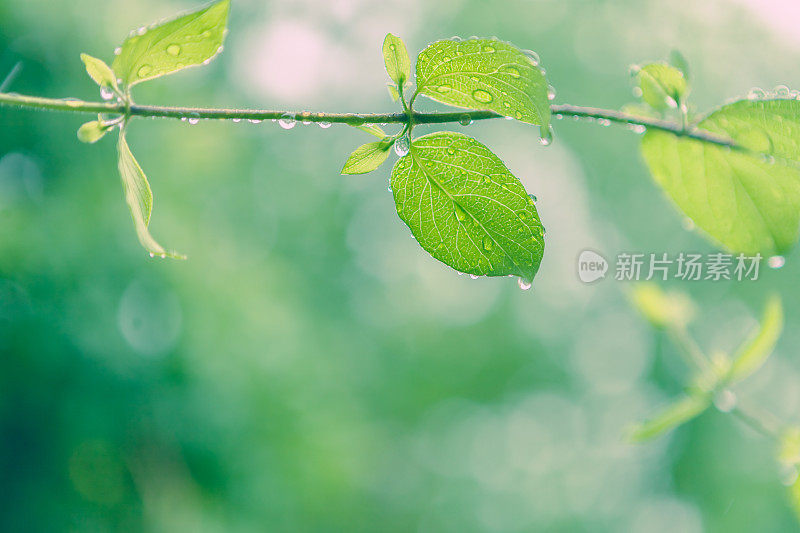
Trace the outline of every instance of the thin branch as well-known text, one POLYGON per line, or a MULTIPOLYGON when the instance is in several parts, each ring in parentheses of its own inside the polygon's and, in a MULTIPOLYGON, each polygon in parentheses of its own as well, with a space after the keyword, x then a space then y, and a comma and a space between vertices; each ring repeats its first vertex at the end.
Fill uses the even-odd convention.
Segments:
MULTIPOLYGON (((9 93, 0 93, 0 105, 58 111, 82 113, 127 114, 131 116, 188 119, 250 120, 254 121, 275 120, 288 117, 307 122, 341 123, 355 126, 367 123, 403 124, 409 121, 407 113, 371 113, 367 114, 294 112, 271 110, 153 106, 132 104, 128 110, 125 103, 88 102, 75 99, 56 99, 28 96, 9 93)), ((560 104, 551 106, 551 113, 560 115, 600 119, 620 124, 636 125, 723 146, 735 148, 736 144, 729 139, 695 128, 686 129, 681 125, 673 122, 634 115, 607 109, 560 104)), ((413 113, 414 124, 468 123, 472 121, 507 118, 491 111, 464 111, 460 112, 447 112, 413 113)))

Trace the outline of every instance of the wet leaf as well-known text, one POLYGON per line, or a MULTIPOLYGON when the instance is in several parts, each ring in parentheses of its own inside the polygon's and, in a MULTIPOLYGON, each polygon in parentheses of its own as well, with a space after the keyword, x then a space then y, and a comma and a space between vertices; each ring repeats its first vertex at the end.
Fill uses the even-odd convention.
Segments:
POLYGON ((384 41, 382 49, 386 71, 391 79, 397 84, 397 87, 403 87, 410 77, 410 61, 406 46, 401 39, 391 34, 387 34, 384 41))
POLYGON ((450 132, 438 132, 413 140, 408 154, 398 160, 391 173, 391 184, 398 214, 409 227, 418 243, 434 257, 455 269, 469 274, 492 276, 514 275, 531 281, 539 268, 544 248, 544 231, 532 199, 527 194, 521 183, 489 149, 477 141, 462 134, 450 132))
POLYGON ((203 64, 213 58, 220 50, 224 40, 229 10, 230 0, 220 0, 205 8, 147 28, 143 28, 126 39, 112 65, 114 71, 124 84, 131 85, 178 71, 188 67, 203 64))
POLYGON ((471 39, 463 41, 445 40, 433 43, 419 54, 416 66, 418 92, 442 103, 470 109, 487 110, 525 122, 539 125, 545 130, 549 130, 550 116, 550 106, 547 81, 533 59, 512 45, 501 41, 486 39, 471 39))
POLYGON ((661 131, 649 130, 643 138, 642 152, 653 177, 682 212, 715 241, 731 251, 753 254, 775 255, 786 251, 797 241, 800 224, 800 101, 787 99, 744 100, 724 106, 700 122, 699 128, 732 140, 750 152, 742 151, 661 131))
POLYGON ((391 146, 391 142, 379 141, 363 144, 355 150, 348 158, 341 172, 343 174, 362 174, 370 172, 376 169, 387 159, 391 146))
POLYGON ((642 100, 655 109, 661 110, 671 107, 675 108, 684 100, 688 90, 688 84, 682 71, 665 63, 652 63, 638 69, 636 77, 642 92, 642 100))
POLYGON ((151 235, 148 229, 152 207, 152 193, 146 176, 131 152, 125 137, 124 127, 120 132, 118 144, 118 166, 124 189, 126 201, 130 209, 137 235, 141 244, 150 254, 165 257, 170 257, 178 259, 186 258, 180 254, 166 251, 151 235))

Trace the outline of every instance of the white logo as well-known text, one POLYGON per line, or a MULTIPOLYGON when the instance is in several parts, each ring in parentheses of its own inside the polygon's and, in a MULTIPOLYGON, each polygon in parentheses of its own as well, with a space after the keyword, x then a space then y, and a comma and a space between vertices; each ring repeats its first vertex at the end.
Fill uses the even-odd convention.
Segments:
POLYGON ((578 257, 578 275, 581 281, 585 283, 591 283, 605 277, 609 267, 608 263, 604 257, 597 253, 591 250, 583 250, 578 257))

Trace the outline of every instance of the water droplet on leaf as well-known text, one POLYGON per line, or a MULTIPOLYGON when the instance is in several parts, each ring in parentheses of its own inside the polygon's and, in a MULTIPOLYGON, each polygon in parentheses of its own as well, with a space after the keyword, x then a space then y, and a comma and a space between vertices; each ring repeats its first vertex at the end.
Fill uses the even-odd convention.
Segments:
POLYGON ((479 88, 478 90, 473 91, 472 95, 475 100, 482 103, 489 103, 493 101, 493 96, 488 92, 479 88))
POLYGON ((548 146, 552 143, 553 137, 553 131, 551 126, 546 127, 548 128, 540 127, 540 133, 539 142, 544 146, 548 146))
POLYGON ((410 147, 410 143, 407 137, 405 136, 399 138, 395 141, 394 148, 395 152, 398 156, 402 157, 408 154, 410 147))
POLYGON ((177 57, 181 52, 181 46, 177 44, 170 44, 166 49, 167 53, 173 57, 177 57))
POLYGON ((139 78, 141 78, 145 77, 151 73, 153 68, 149 65, 146 64, 141 66, 138 70, 137 74, 139 78))

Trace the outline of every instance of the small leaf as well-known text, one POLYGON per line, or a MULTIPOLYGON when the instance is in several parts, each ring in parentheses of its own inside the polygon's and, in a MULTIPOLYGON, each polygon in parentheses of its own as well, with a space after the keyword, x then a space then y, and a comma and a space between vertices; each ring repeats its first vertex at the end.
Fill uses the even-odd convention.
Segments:
POLYGON ((417 60, 416 69, 418 92, 442 103, 470 109, 487 110, 525 122, 540 125, 543 131, 549 130, 550 106, 547 81, 534 60, 512 45, 501 41, 486 39, 470 39, 463 41, 444 40, 435 42, 420 53, 417 60))
POLYGON ((766 304, 760 326, 752 332, 749 339, 742 346, 734 357, 729 376, 731 383, 739 382, 751 375, 761 367, 772 352, 782 332, 784 319, 781 298, 777 295, 772 295, 766 304))
POLYGON ((192 66, 203 64, 213 58, 221 49, 226 29, 230 0, 221 0, 205 8, 136 32, 126 39, 112 65, 113 69, 125 84, 131 86, 137 83, 159 77, 192 66))
POLYGON ((642 154, 654 178, 682 212, 715 241, 731 251, 771 256, 787 251, 797 239, 800 228, 800 101, 789 99, 743 100, 725 106, 710 114, 698 124, 698 128, 732 140, 750 153, 714 144, 651 129, 643 136, 642 154))
POLYGON ((102 138, 108 131, 109 129, 103 122, 99 121, 92 121, 85 123, 78 129, 77 133, 78 139, 82 142, 91 144, 96 142, 102 138))
POLYGON ((688 62, 682 53, 678 50, 672 50, 670 54, 669 63, 674 67, 681 71, 686 81, 690 81, 690 71, 688 62))
POLYGON ((410 79, 410 61, 406 46, 401 39, 391 34, 387 34, 384 41, 382 49, 386 71, 391 79, 396 83, 398 87, 402 87, 410 79))
POLYGON ((392 143, 383 141, 378 141, 365 144, 357 148, 348 158, 341 172, 343 174, 362 174, 370 172, 378 168, 387 159, 392 143))
POLYGON ((527 194, 521 183, 489 149, 474 139, 455 132, 438 132, 413 140, 408 154, 398 160, 391 173, 391 185, 399 217, 408 225, 419 244, 435 258, 459 271, 475 275, 497 276, 514 275, 528 281, 532 280, 538 270, 544 250, 544 231, 532 199, 527 194))
POLYGON ((84 53, 80 56, 90 77, 101 87, 110 87, 117 88, 117 82, 115 74, 107 64, 101 60, 84 53))
POLYGON ((665 63, 652 63, 640 68, 637 73, 637 80, 642 91, 642 99, 655 109, 661 110, 671 107, 675 108, 683 101, 688 91, 688 85, 686 79, 680 70, 665 63))
POLYGON ((118 166, 125 193, 125 198, 131 213, 139 240, 143 247, 153 256, 170 257, 178 259, 185 259, 185 256, 172 252, 168 252, 152 238, 148 229, 152 207, 152 193, 147 179, 142 169, 131 153, 125 137, 124 127, 120 132, 118 144, 118 166))
POLYGON ((629 437, 631 442, 638 443, 650 440, 685 423, 698 416, 710 406, 710 400, 707 395, 696 394, 685 396, 670 404, 655 416, 631 429, 629 437))
POLYGON ((362 124, 364 125, 352 126, 357 129, 381 139, 385 138, 387 136, 383 130, 376 124, 362 124))
POLYGON ((677 292, 665 292, 657 285, 653 283, 641 283, 634 286, 631 297, 635 306, 639 311, 655 328, 683 328, 690 322, 695 310, 693 303, 685 294, 677 292))
POLYGON ((396 86, 392 84, 387 84, 387 89, 393 102, 395 102, 399 101, 400 97, 400 95, 396 86))

